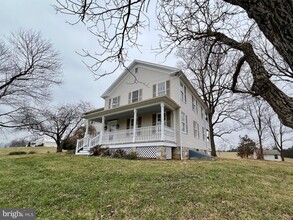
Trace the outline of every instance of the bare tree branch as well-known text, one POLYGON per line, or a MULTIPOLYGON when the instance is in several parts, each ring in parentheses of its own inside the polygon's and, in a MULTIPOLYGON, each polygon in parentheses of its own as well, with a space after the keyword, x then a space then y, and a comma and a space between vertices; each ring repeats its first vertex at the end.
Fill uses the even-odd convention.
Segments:
POLYGON ((50 86, 61 84, 61 66, 58 53, 49 41, 42 39, 40 33, 29 30, 20 30, 12 34, 7 40, 0 43, 0 103, 2 107, 0 111, 0 127, 9 127, 13 128, 19 126, 12 123, 14 117, 16 117, 17 113, 22 111, 24 104, 40 104, 50 99, 50 86))

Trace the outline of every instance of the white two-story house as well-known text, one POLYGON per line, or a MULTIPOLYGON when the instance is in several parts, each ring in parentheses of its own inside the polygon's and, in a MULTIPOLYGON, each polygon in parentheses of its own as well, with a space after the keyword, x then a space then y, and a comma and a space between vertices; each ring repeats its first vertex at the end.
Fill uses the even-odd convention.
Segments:
POLYGON ((89 136, 86 131, 85 137, 77 142, 76 154, 88 154, 88 150, 93 146, 100 145, 113 149, 117 149, 121 148, 127 152, 135 151, 138 157, 162 159, 188 159, 189 150, 197 151, 208 154, 210 153, 210 144, 208 138, 208 122, 206 118, 206 114, 207 108, 189 81, 181 70, 176 68, 146 62, 135 59, 101 96, 105 101, 104 107, 83 114, 87 127, 91 124, 100 123, 100 129, 95 136, 89 136))

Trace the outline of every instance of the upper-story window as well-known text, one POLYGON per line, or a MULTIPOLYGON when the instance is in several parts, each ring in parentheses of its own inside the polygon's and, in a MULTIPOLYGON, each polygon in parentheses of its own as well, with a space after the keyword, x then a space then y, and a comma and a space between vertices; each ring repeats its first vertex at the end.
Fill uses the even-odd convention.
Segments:
POLYGON ((187 115, 183 112, 181 112, 181 130, 183 133, 187 133, 188 131, 187 119, 187 115))
POLYGON ((170 82, 168 79, 167 81, 161 82, 153 85, 153 97, 163 96, 165 95, 169 96, 170 90, 170 82))
POLYGON ((109 98, 109 103, 108 107, 109 109, 119 107, 120 105, 120 96, 116 96, 118 97, 111 98, 113 99, 109 98))
POLYGON ((119 107, 120 101, 120 96, 116 97, 115 96, 112 100, 112 108, 114 108, 119 107))
POLYGON ((202 128, 202 133, 203 141, 206 141, 206 130, 203 126, 202 128))
POLYGON ((138 67, 136 67, 134 71, 135 74, 139 73, 138 72, 138 67))
POLYGON ((166 94, 166 86, 165 82, 160 82, 162 83, 158 83, 157 86, 158 90, 157 91, 157 96, 162 96, 166 94))
POLYGON ((199 124, 195 121, 193 121, 194 135, 195 138, 199 138, 199 124))
POLYGON ((205 110, 201 105, 201 118, 204 119, 205 111, 205 110))
POLYGON ((129 103, 134 103, 142 100, 142 89, 138 89, 140 90, 136 90, 129 93, 129 103))
POLYGON ((186 87, 181 81, 180 83, 180 99, 184 102, 186 103, 186 87))
POLYGON ((198 105, 197 100, 193 95, 192 98, 192 109, 194 112, 195 110, 198 115, 198 105))

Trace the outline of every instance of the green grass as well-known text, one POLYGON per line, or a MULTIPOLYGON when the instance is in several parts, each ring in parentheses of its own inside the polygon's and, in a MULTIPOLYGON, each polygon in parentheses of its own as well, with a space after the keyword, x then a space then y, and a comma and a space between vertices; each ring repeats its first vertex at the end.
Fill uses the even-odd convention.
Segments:
POLYGON ((127 160, 107 158, 89 157, 50 153, 29 154, 9 156, 5 154, 0 154, 0 207, 17 207, 36 208, 38 219, 168 219, 291 219, 293 215, 293 162, 269 162, 249 160, 218 159, 214 161, 166 161, 144 160, 127 160))

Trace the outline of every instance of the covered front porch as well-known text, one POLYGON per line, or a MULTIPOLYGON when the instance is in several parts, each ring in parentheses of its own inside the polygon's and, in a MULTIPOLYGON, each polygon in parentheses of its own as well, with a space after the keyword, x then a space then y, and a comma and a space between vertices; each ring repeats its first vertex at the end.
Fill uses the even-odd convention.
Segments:
POLYGON ((135 146, 168 146, 173 147, 177 146, 176 141, 176 130, 177 112, 176 110, 179 106, 172 100, 167 97, 159 97, 157 98, 123 106, 113 109, 106 110, 102 109, 87 113, 83 116, 86 120, 86 128, 94 122, 100 123, 102 129, 94 136, 88 135, 88 129, 86 129, 86 136, 82 139, 78 140, 76 151, 77 155, 81 149, 88 149, 97 145, 103 145, 112 148, 119 148, 135 146))

